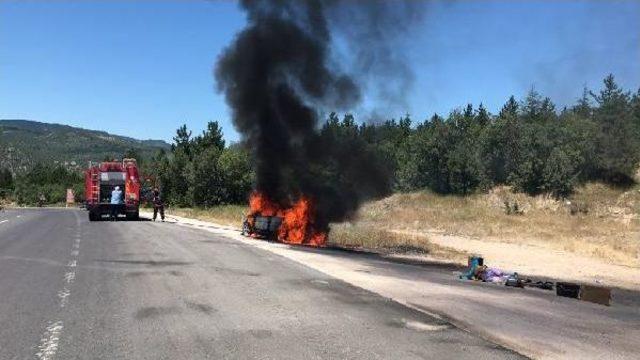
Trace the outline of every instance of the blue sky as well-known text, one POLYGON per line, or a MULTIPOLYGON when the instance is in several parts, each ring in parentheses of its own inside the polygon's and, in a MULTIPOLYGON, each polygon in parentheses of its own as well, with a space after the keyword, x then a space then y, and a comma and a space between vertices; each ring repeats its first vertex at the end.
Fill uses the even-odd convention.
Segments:
MULTIPOLYGON (((234 2, 189 0, 179 1, 18 1, 0 0, 0 118, 18 118, 66 124, 136 137, 170 140, 176 128, 183 123, 199 133, 209 120, 220 120, 227 140, 238 140, 222 96, 216 92, 212 70, 218 55, 244 25, 245 19, 234 2)), ((390 118, 409 113, 419 122, 435 112, 446 114, 452 109, 470 102, 482 102, 492 111, 496 112, 511 94, 521 97, 532 87, 551 98, 560 106, 572 103, 581 93, 583 85, 597 90, 604 75, 612 72, 624 88, 635 91, 640 85, 640 1, 464 1, 428 3, 424 22, 412 29, 397 51, 405 56, 413 72, 412 87, 405 92, 406 103, 375 110, 390 118)), ((367 105, 353 111, 364 115, 367 111, 367 105)))

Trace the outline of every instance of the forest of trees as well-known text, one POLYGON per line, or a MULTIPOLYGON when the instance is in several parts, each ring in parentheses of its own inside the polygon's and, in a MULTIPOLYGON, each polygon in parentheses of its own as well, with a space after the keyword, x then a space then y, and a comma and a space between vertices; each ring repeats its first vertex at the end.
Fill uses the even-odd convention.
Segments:
MULTIPOLYGON (((496 185, 511 185, 515 190, 533 194, 547 192, 560 197, 569 195, 577 183, 594 180, 623 185, 631 183, 640 162, 640 91, 633 95, 622 90, 611 75, 605 79, 603 88, 597 94, 584 89, 583 95, 573 107, 557 110, 551 100, 532 90, 520 103, 511 96, 496 117, 488 113, 481 104, 476 110, 469 104, 462 110, 454 111, 445 119, 436 115, 412 130, 408 117, 397 123, 391 122, 371 130, 377 140, 372 142, 383 149, 397 149, 387 154, 394 160, 395 186, 401 190, 428 188, 440 193, 466 194, 478 190, 486 190, 496 185)), ((363 126, 360 131, 366 135, 368 128, 363 126)))
MULTIPOLYGON (((426 189, 445 194, 467 194, 478 191, 485 191, 496 185, 511 185, 514 190, 532 194, 549 193, 560 198, 569 195, 575 186, 586 181, 600 181, 620 185, 630 185, 640 162, 640 90, 633 94, 620 88, 610 74, 604 81, 602 89, 594 93, 585 89, 574 106, 558 110, 550 99, 532 90, 520 102, 511 96, 497 115, 490 114, 481 103, 476 109, 470 104, 449 114, 446 118, 436 115, 414 126, 409 116, 379 124, 358 124, 352 115, 347 114, 341 119, 333 112, 320 130, 320 136, 334 137, 334 144, 348 143, 352 146, 366 146, 387 169, 395 191, 408 191, 426 189)), ((228 203, 245 203, 252 182, 250 154, 239 145, 226 148, 218 124, 213 121, 205 133, 192 139, 185 126, 178 129, 171 154, 163 154, 155 160, 157 177, 170 203, 182 206, 206 206, 228 203)))
MULTIPOLYGON (((520 103, 511 96, 496 116, 487 113, 481 104, 476 110, 469 104, 462 110, 453 111, 446 119, 436 115, 412 130, 408 117, 397 123, 391 122, 371 130, 379 140, 373 141, 383 148, 396 149, 388 154, 394 159, 395 185, 400 190, 429 188, 436 192, 462 194, 488 189, 496 185, 511 185, 515 190, 533 194, 548 192, 560 197, 570 194, 575 185, 583 181, 596 180, 622 185, 631 183, 640 160, 640 91, 632 95, 619 88, 610 75, 604 81, 604 88, 595 94, 584 89, 583 95, 573 107, 557 111, 553 103, 532 89, 520 103)), ((363 126, 360 131, 365 134, 368 128, 363 126)))
MULTIPOLYGON (((509 185, 516 191, 532 194, 548 193, 558 197, 568 196, 578 184, 588 181, 600 181, 622 186, 632 184, 640 161, 640 89, 633 94, 620 88, 611 75, 604 79, 602 88, 594 93, 586 89, 574 105, 560 110, 546 97, 532 89, 520 102, 511 96, 496 115, 489 113, 482 104, 476 107, 471 104, 451 112, 446 118, 436 114, 421 123, 414 124, 409 116, 376 124, 359 124, 352 115, 346 114, 341 119, 333 112, 320 129, 319 137, 329 139, 340 148, 335 152, 347 156, 349 147, 365 147, 387 172, 394 191, 409 191, 425 189, 444 194, 466 194, 487 190, 498 185, 509 185)), ((226 145, 218 122, 211 122, 202 134, 195 136, 184 125, 178 129, 171 150, 158 152, 152 159, 143 159, 142 169, 162 190, 166 201, 171 205, 204 207, 233 203, 245 203, 253 183, 251 154, 240 144, 226 145)), ((55 199, 61 196, 64 186, 78 186, 76 176, 54 167, 37 166, 28 173, 16 176, 0 168, 0 195, 10 193, 20 202, 33 196, 25 189, 35 186, 41 191, 54 186, 55 199)), ((314 170, 327 175, 327 181, 336 181, 335 186, 356 186, 357 179, 346 179, 338 174, 331 174, 331 163, 324 162, 326 169, 314 170)))
POLYGON ((200 135, 192 136, 192 132, 184 125, 177 130, 170 152, 160 151, 151 161, 149 165, 143 167, 143 172, 151 176, 162 190, 165 201, 172 205, 179 206, 185 206, 208 207, 221 204, 240 203, 245 203, 252 184, 251 162, 248 151, 238 145, 225 146, 222 132, 218 122, 208 122, 207 129, 200 135))

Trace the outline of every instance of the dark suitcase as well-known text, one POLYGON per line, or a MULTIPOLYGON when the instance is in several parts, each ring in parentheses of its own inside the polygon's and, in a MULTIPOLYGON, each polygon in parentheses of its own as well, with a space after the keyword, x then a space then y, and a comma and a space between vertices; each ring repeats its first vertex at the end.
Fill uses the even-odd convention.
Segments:
POLYGON ((579 299, 580 290, 580 286, 579 284, 564 282, 557 282, 556 285, 556 293, 559 297, 560 296, 579 299))

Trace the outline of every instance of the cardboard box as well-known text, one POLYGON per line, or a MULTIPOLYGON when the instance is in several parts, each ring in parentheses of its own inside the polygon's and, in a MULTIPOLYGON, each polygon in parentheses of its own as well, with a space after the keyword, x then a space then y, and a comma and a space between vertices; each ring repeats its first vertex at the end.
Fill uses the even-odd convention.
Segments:
POLYGON ((597 286, 587 285, 581 285, 579 299, 581 300, 599 304, 603 305, 610 306, 611 294, 611 289, 597 286))

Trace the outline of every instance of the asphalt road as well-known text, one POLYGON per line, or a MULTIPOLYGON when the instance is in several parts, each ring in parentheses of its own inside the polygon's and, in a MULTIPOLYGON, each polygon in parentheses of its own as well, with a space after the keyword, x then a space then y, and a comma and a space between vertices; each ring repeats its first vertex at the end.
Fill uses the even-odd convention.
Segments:
POLYGON ((237 241, 199 230, 168 223, 138 222, 88 222, 86 212, 78 210, 44 210, 11 210, 0 213, 0 359, 373 359, 488 359, 517 358, 521 356, 446 323, 330 277, 293 261, 237 241))

